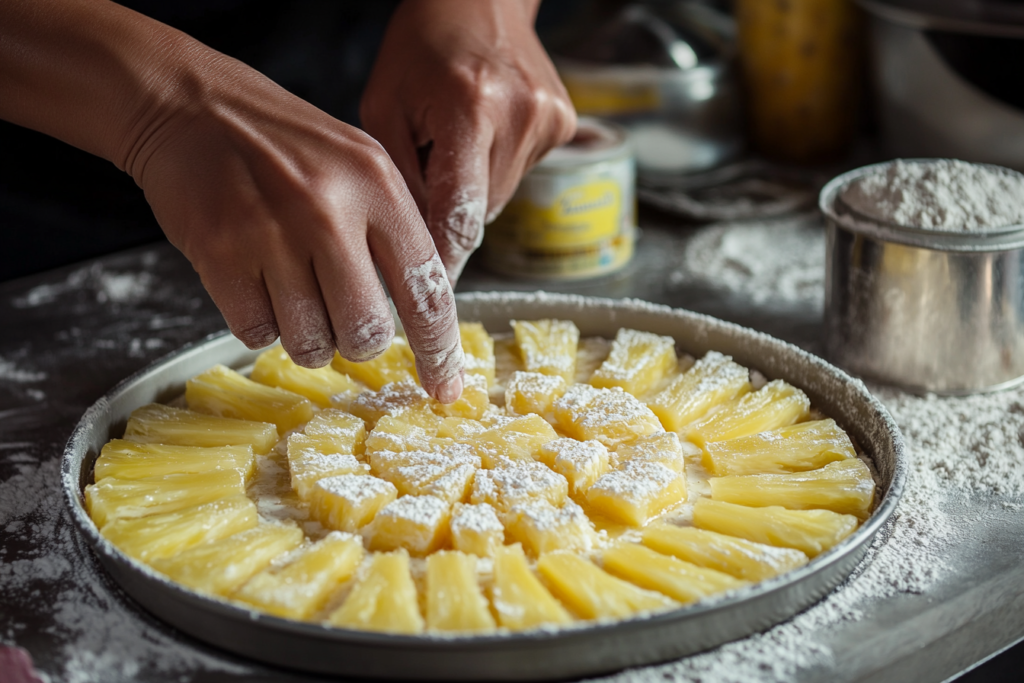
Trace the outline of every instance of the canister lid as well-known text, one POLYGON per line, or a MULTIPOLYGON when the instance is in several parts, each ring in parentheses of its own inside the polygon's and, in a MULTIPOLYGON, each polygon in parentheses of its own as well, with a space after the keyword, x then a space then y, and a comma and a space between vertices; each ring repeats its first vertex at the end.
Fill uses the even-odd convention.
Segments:
POLYGON ((624 129, 614 124, 589 117, 582 117, 578 120, 576 135, 570 142, 552 150, 539 161, 535 169, 545 170, 566 169, 597 162, 632 157, 632 151, 624 129))

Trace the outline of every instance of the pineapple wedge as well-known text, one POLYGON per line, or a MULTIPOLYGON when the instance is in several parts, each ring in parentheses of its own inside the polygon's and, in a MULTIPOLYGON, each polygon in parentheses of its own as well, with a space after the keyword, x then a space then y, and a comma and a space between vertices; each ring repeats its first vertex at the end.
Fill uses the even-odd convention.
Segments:
POLYGON ((254 575, 270 564, 272 560, 293 550, 303 542, 304 534, 298 527, 273 524, 263 524, 226 538, 207 542, 193 547, 172 557, 156 560, 151 563, 152 567, 177 582, 200 592, 229 596, 254 575))
POLYGON ((310 501, 313 486, 322 479, 343 475, 363 475, 368 473, 369 468, 350 453, 336 452, 339 448, 336 439, 323 436, 311 436, 304 434, 293 434, 288 437, 287 454, 291 486, 302 501, 310 501))
POLYGON ((454 403, 446 405, 435 400, 430 400, 430 407, 438 415, 444 417, 459 417, 479 420, 483 416, 490 404, 487 382, 485 376, 473 374, 466 374, 463 379, 463 389, 459 398, 454 403))
POLYGON ((805 420, 809 417, 810 401, 802 391, 780 380, 773 380, 757 391, 745 395, 724 406, 721 410, 709 415, 690 426, 686 434, 687 438, 703 449, 708 442, 724 441, 786 426, 805 420))
POLYGON ((400 416, 417 425, 426 428, 438 424, 440 420, 429 409, 431 399, 417 383, 410 379, 400 382, 388 383, 376 390, 361 393, 356 399, 349 404, 349 410, 355 415, 361 418, 371 425, 376 425, 383 416, 400 416), (410 417, 412 412, 416 412, 416 417, 410 417))
POLYGON ((426 561, 426 623, 428 631, 445 632, 482 633, 494 631, 497 627, 488 607, 488 603, 477 582, 476 569, 477 557, 456 551, 441 551, 429 556, 426 561))
POLYGON ((255 471, 255 457, 250 446, 226 446, 213 448, 139 443, 115 439, 104 445, 94 467, 94 476, 97 481, 110 477, 126 480, 186 473, 201 473, 219 470, 236 470, 248 481, 255 471))
POLYGON ((826 510, 789 510, 776 506, 755 508, 702 498, 695 503, 693 511, 693 522, 696 527, 764 544, 797 549, 812 558, 831 548, 855 531, 858 525, 858 519, 851 515, 843 515, 826 510))
POLYGON ((525 371, 560 376, 568 383, 574 381, 577 349, 579 340, 579 330, 571 321, 553 320, 521 321, 512 320, 511 324, 513 328, 515 339, 525 371))
POLYGON ((460 442, 467 441, 487 430, 489 428, 478 420, 458 417, 449 417, 442 419, 437 432, 437 437, 451 439, 460 442))
POLYGON ((393 484, 375 477, 356 475, 339 475, 318 480, 312 488, 309 496, 310 514, 324 526, 331 529, 353 533, 370 522, 382 507, 396 499, 397 491, 393 484))
POLYGON ((612 618, 626 618, 641 612, 669 609, 678 606, 677 602, 659 593, 643 589, 608 574, 583 557, 567 551, 556 551, 541 556, 537 564, 538 570, 552 593, 578 616, 585 619, 612 618))
POLYGON ((305 397, 321 408, 331 408, 333 397, 340 394, 359 394, 365 387, 344 374, 338 372, 329 366, 317 369, 312 369, 300 366, 294 363, 286 351, 280 346, 275 346, 263 352, 258 356, 251 374, 251 379, 256 382, 290 391, 305 397))
POLYGON ((461 339, 461 344, 465 358, 465 373, 479 375, 485 378, 487 387, 493 386, 496 380, 495 373, 495 361, 494 340, 486 331, 481 323, 471 322, 460 322, 459 327, 461 339))
POLYGON ((560 438, 542 445, 538 453, 539 459, 551 469, 565 477, 568 483, 570 493, 575 496, 582 496, 609 468, 609 453, 606 447, 598 441, 578 441, 567 438, 560 438))
POLYGON ((512 506, 506 517, 506 531, 513 540, 521 542, 535 557, 554 550, 570 550, 588 552, 593 548, 596 542, 596 533, 593 524, 581 507, 571 500, 566 500, 560 508, 554 506, 545 499, 535 499, 512 506))
POLYGON ((333 445, 332 452, 360 455, 365 451, 366 432, 365 423, 361 419, 340 409, 327 409, 320 412, 309 421, 302 431, 308 436, 329 439, 333 445))
POLYGON ((468 439, 467 444, 472 446, 481 459, 484 467, 490 469, 501 466, 505 461, 524 462, 528 463, 535 461, 535 455, 542 445, 556 439, 558 435, 550 424, 537 415, 528 415, 512 419, 496 427, 487 430, 468 439))
POLYGON ((367 361, 357 362, 349 361, 336 353, 331 365, 333 369, 366 385, 373 391, 379 391, 384 385, 397 382, 418 381, 415 365, 415 357, 405 338, 397 334, 388 349, 379 356, 367 361))
POLYGON ((808 557, 799 550, 757 543, 693 527, 679 527, 668 524, 657 524, 643 530, 643 543, 657 552, 673 556, 699 566, 716 570, 747 581, 755 582, 768 579, 804 565, 808 562, 808 557))
POLYGON ((832 462, 856 457, 855 449, 848 435, 831 419, 825 419, 806 422, 739 438, 705 444, 702 460, 705 468, 712 476, 740 475, 770 473, 779 474, 817 469, 832 462))
POLYGON ((684 604, 718 593, 746 586, 748 582, 737 579, 728 574, 695 565, 654 551, 647 547, 633 543, 621 543, 605 551, 602 558, 602 566, 608 572, 641 587, 661 593, 684 604))
POLYGON ((436 496, 426 495, 422 496, 404 496, 382 507, 364 532, 370 549, 382 551, 404 549, 414 556, 424 556, 434 552, 443 545, 448 538, 450 514, 449 504, 436 496))
POLYGON ((185 395, 189 409, 218 416, 274 423, 281 434, 309 421, 314 415, 312 403, 304 397, 289 391, 257 383, 222 365, 218 365, 187 381, 185 395))
POLYGON ((601 388, 619 387, 636 397, 643 396, 662 383, 677 367, 674 338, 624 328, 620 328, 612 345, 611 351, 608 357, 591 377, 589 383, 593 386, 601 388))
POLYGON ((672 379, 668 385, 647 402, 648 407, 655 413, 667 430, 677 431, 703 416, 712 408, 722 403, 738 398, 751 390, 748 370, 735 362, 730 357, 710 350, 688 370, 672 379))
POLYGON ((364 578, 356 584, 341 606, 330 615, 328 621, 333 626, 359 630, 403 634, 418 634, 424 631, 424 621, 419 611, 417 591, 410 572, 409 555, 404 551, 372 555, 364 578))
POLYGON ((524 372, 516 371, 507 384, 505 395, 505 408, 511 415, 521 415, 538 414, 550 423, 554 421, 552 410, 553 403, 564 394, 568 387, 565 380, 559 375, 549 375, 533 372, 524 372))
POLYGON ((831 463, 820 469, 797 473, 737 475, 709 479, 713 499, 753 507, 780 506, 794 510, 825 509, 841 514, 851 514, 863 521, 869 516, 875 492, 875 484, 869 469, 859 458, 854 457, 831 463))
POLYGON ((614 468, 621 469, 628 463, 636 463, 647 462, 660 464, 674 471, 681 473, 685 472, 685 464, 683 446, 676 432, 658 432, 647 436, 618 445, 611 457, 611 463, 614 468))
MULTIPOLYGON (((365 444, 367 451, 375 452, 380 451, 424 451, 437 452, 454 445, 454 439, 434 436, 435 428, 426 429, 421 425, 428 424, 419 411, 412 411, 396 417, 384 415, 367 437, 365 444)), ((443 424, 442 420, 437 423, 438 432, 443 424)))
POLYGON ((352 535, 332 532, 318 542, 301 548, 282 566, 270 566, 257 573, 232 596, 236 599, 248 603, 276 616, 298 620, 308 620, 321 609, 341 584, 353 576, 363 557, 363 550, 360 540, 352 535))
POLYGON ((577 351, 575 383, 587 383, 597 369, 609 355, 612 342, 601 337, 580 338, 577 351))
POLYGON ((256 454, 266 455, 280 439, 275 424, 212 416, 159 404, 148 404, 133 411, 127 425, 124 439, 132 442, 203 447, 233 446, 250 445, 256 454))
POLYGON ((453 509, 450 525, 451 538, 454 549, 481 557, 492 557, 504 541, 504 527, 492 505, 486 504, 473 505, 457 503, 453 509))
POLYGON ((644 404, 618 387, 610 389, 599 389, 585 384, 577 384, 570 387, 563 396, 554 402, 553 407, 557 426, 567 435, 580 441, 597 440, 611 449, 620 443, 663 431, 660 421, 644 404))
POLYGON ((239 470, 215 470, 210 472, 177 474, 130 480, 108 477, 85 488, 86 509, 100 530, 114 519, 134 518, 171 512, 245 493, 245 478, 239 470))
POLYGON ((371 462, 378 476, 394 484, 400 495, 410 495, 414 496, 433 495, 445 500, 449 505, 462 500, 468 495, 470 486, 479 463, 479 459, 471 455, 452 455, 445 453, 434 453, 411 451, 402 453, 378 452, 371 454, 371 462))
POLYGON ((255 504, 244 495, 236 495, 225 499, 186 508, 173 512, 132 519, 118 519, 104 526, 101 532, 104 537, 128 555, 143 562, 147 562, 172 556, 189 548, 210 541, 216 541, 256 526, 258 520, 255 504))
POLYGON ((493 581, 491 589, 491 603, 500 625, 512 631, 521 631, 548 625, 561 625, 571 623, 573 619, 566 609, 552 596, 530 569, 520 544, 498 547, 495 553, 493 568, 493 581))
POLYGON ((531 500, 542 499, 557 507, 561 507, 567 498, 568 484, 564 477, 554 472, 539 462, 530 461, 514 463, 498 469, 477 471, 469 500, 474 504, 488 503, 501 514, 509 512, 513 506, 526 503, 531 500))
POLYGON ((587 490, 585 499, 588 507, 611 520, 634 527, 642 526, 669 507, 685 501, 687 495, 685 473, 672 470, 656 462, 635 462, 626 464, 622 470, 612 471, 603 475, 587 490))

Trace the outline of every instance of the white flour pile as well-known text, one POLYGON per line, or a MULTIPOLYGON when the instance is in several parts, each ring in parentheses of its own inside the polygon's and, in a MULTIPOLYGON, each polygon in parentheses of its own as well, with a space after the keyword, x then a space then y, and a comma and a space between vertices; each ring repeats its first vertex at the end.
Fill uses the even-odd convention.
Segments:
POLYGON ((817 213, 763 221, 731 222, 713 226, 696 235, 687 246, 681 266, 669 275, 670 286, 697 284, 714 289, 724 289, 747 298, 755 305, 770 304, 792 307, 811 305, 816 311, 823 308, 823 284, 825 273, 825 233, 817 213))
POLYGON ((851 208, 867 217, 902 226, 953 232, 981 231, 1024 223, 1024 175, 1011 170, 973 164, 951 159, 938 159, 925 162, 894 161, 878 172, 858 179, 842 191, 842 200, 851 208))

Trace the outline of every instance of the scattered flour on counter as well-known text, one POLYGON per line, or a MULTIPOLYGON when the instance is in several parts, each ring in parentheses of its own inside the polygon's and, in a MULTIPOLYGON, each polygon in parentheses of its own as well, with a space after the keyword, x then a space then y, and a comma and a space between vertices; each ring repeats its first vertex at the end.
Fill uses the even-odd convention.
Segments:
POLYGON ((936 159, 922 162, 895 160, 876 172, 857 179, 842 191, 842 200, 852 209, 870 218, 902 226, 953 232, 972 232, 1024 223, 1024 175, 1012 170, 975 164, 951 159, 936 159))
POLYGON ((102 263, 96 263, 91 266, 72 271, 63 282, 40 285, 31 289, 22 297, 16 298, 13 302, 17 308, 31 308, 52 303, 65 294, 88 290, 92 291, 98 303, 130 303, 140 300, 149 294, 155 278, 148 271, 119 273, 111 272, 103 268, 102 263))
POLYGON ((27 370, 18 366, 15 362, 0 357, 0 382, 5 381, 24 383, 38 382, 47 379, 47 372, 27 370))
POLYGON ((820 310, 823 306, 825 267, 825 234, 819 217, 815 214, 774 220, 731 222, 711 227, 697 234, 687 246, 681 266, 669 275, 670 286, 696 284, 746 295, 754 305, 770 303, 797 306, 811 305, 820 310))

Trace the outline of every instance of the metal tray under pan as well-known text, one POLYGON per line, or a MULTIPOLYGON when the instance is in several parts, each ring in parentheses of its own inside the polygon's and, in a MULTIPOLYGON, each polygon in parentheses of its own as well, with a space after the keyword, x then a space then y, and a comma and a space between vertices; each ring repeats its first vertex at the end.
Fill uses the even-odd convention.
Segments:
POLYGON ((490 332, 508 331, 509 319, 561 318, 574 320, 583 336, 613 336, 621 326, 674 336, 680 350, 698 356, 711 349, 733 356, 737 362, 802 388, 816 406, 843 426, 873 459, 879 475, 880 496, 876 511, 851 537, 799 569, 716 599, 660 614, 557 631, 470 637, 397 636, 330 628, 277 618, 186 590, 120 552, 100 535, 84 509, 82 493, 102 445, 121 434, 131 410, 149 402, 168 400, 181 394, 186 380, 218 362, 238 368, 252 363, 256 354, 225 333, 180 349, 122 382, 86 412, 66 447, 62 470, 65 494, 76 525, 110 573, 130 596, 155 615, 200 640, 257 660, 310 672, 376 678, 427 680, 547 680, 573 678, 674 659, 761 631, 790 617, 822 598, 851 573, 894 511, 906 477, 903 441, 891 417, 859 381, 796 347, 754 331, 691 312, 629 300, 617 301, 564 295, 493 293, 457 296, 460 319, 481 321, 490 332))

